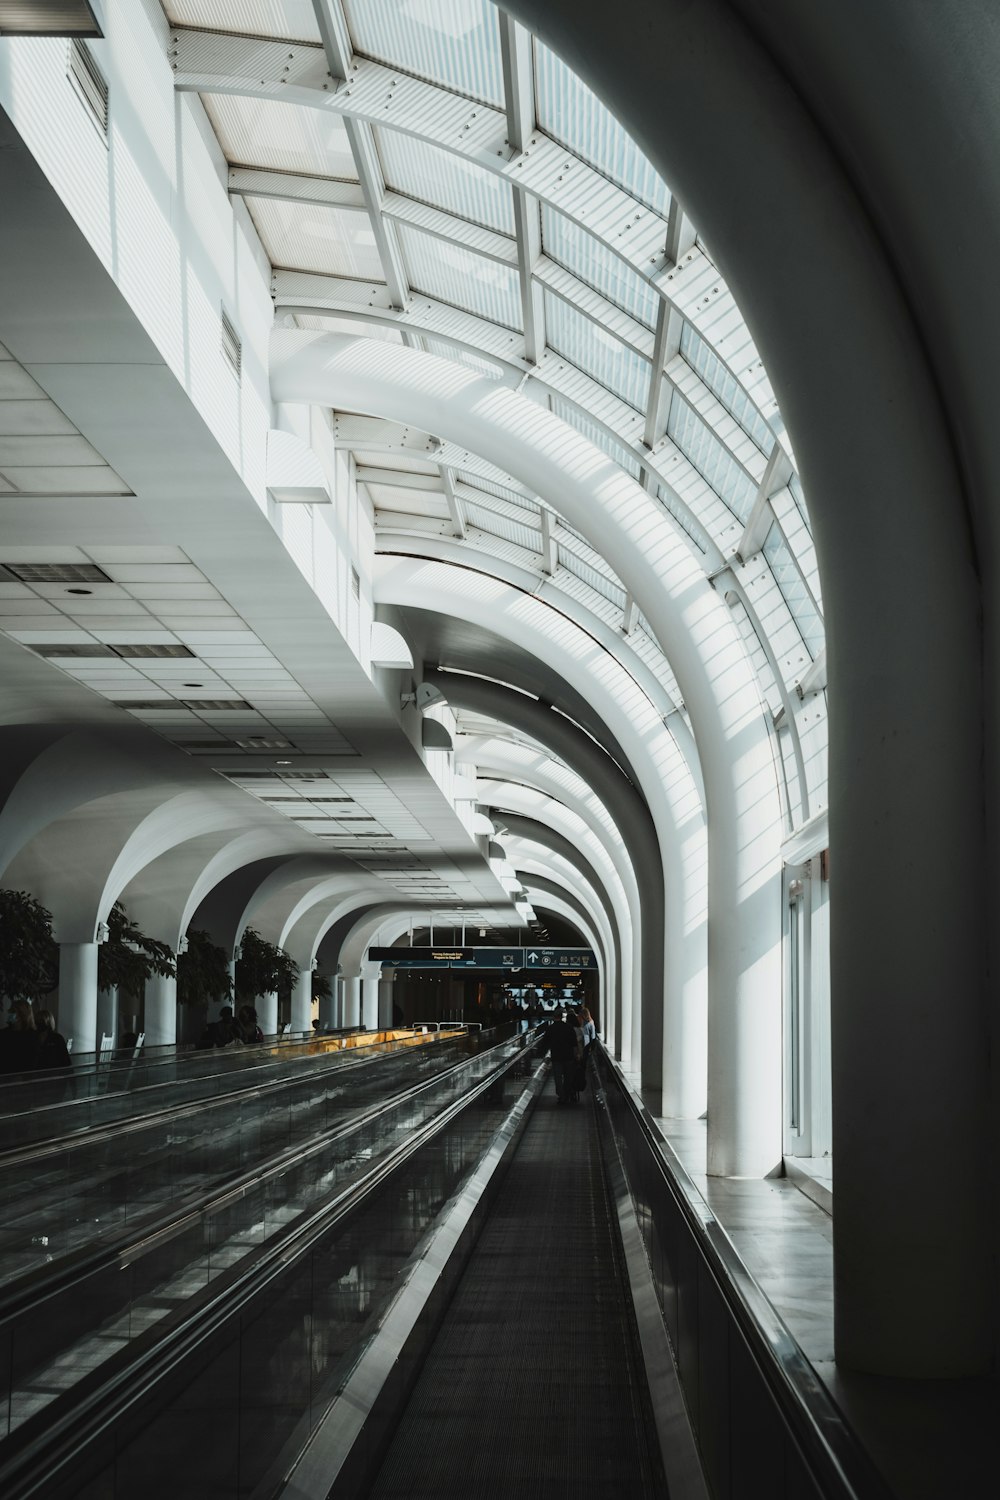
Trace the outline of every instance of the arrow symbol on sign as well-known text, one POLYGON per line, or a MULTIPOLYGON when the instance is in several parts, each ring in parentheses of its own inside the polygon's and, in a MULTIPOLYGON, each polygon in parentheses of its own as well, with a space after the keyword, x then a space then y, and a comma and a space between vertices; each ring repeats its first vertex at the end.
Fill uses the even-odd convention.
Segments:
POLYGON ((528 955, 529 962, 536 963, 538 960, 538 954, 535 952, 530 952, 528 955))

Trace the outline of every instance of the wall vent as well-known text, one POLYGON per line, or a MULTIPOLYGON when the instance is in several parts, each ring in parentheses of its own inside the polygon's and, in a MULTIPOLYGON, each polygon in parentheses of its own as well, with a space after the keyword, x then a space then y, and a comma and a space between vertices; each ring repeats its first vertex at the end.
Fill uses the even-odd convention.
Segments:
POLYGON ((3 565, 4 571, 19 581, 27 583, 48 583, 105 582, 109 583, 113 581, 100 567, 91 563, 14 563, 8 562, 3 565))
POLYGON ((68 73, 78 92, 91 113, 103 137, 107 139, 109 112, 108 105, 109 93, 107 81, 85 43, 74 39, 70 41, 68 61, 68 73))
POLYGON ((195 654, 190 648, 177 644, 150 644, 140 643, 116 644, 111 648, 121 657, 128 659, 148 659, 193 658, 195 654))
POLYGON ((242 349, 241 340, 233 324, 223 308, 221 314, 221 353, 239 380, 241 375, 242 349))
MULTIPOLYGON (((251 704, 242 699, 208 699, 204 700, 181 700, 179 706, 194 712, 233 711, 253 711, 251 704)), ((286 748, 286 742, 281 742, 281 747, 286 748)))
POLYGON ((237 738, 234 742, 239 748, 247 750, 283 750, 292 748, 291 743, 284 739, 278 738, 269 738, 258 736, 253 736, 245 738, 237 738))

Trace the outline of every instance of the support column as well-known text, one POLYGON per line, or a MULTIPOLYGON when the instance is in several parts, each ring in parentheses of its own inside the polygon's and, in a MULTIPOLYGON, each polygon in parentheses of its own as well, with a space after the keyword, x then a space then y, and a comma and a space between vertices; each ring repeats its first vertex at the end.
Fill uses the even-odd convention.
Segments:
POLYGON ((300 969, 298 977, 293 985, 291 995, 290 1030, 294 1032, 310 1032, 312 1024, 312 970, 307 964, 300 969))
POLYGON ((395 971, 389 971, 389 975, 381 977, 378 982, 378 1030, 385 1030, 392 1029, 394 1023, 393 1018, 393 1000, 394 996, 393 983, 393 978, 395 971))
POLYGON ((258 1023, 266 1038, 277 1035, 278 1023, 278 997, 276 992, 268 992, 255 997, 255 1007, 258 1017, 258 1023))
POLYGON ((342 976, 344 998, 343 1025, 348 1028, 361 1026, 361 974, 355 974, 342 976))
POLYGON ((321 1030, 327 1031, 337 1029, 337 976, 331 976, 331 992, 329 997, 321 998, 319 1002, 319 1017, 321 1030))
POLYGON ((110 1036, 113 1043, 117 1046, 119 993, 117 985, 98 991, 96 1035, 99 1044, 104 1035, 110 1036))
POLYGON ((146 982, 145 988, 144 1015, 145 1047, 177 1044, 177 978, 172 976, 152 975, 146 982))
POLYGON ((74 1054, 93 1053, 97 1047, 97 969, 98 947, 96 942, 83 943, 61 943, 59 951, 59 982, 58 1019, 59 1029, 68 1041, 72 1040, 74 1054))
POLYGON ((379 984, 380 964, 365 964, 362 971, 362 1024, 366 1030, 377 1031, 379 1018, 379 984))

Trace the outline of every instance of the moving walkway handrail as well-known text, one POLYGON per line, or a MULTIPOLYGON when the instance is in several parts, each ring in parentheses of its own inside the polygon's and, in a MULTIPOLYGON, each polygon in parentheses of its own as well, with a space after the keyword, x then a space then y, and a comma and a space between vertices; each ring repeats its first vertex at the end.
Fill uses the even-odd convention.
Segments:
POLYGON ((400 1090, 366 1110, 311 1138, 307 1144, 295 1143, 265 1163, 225 1177, 206 1191, 193 1190, 167 1208, 103 1237, 93 1245, 69 1252, 65 1257, 33 1270, 0 1289, 0 1330, 9 1321, 98 1272, 117 1264, 123 1267, 153 1246, 175 1237, 196 1220, 213 1214, 256 1187, 278 1178, 289 1168, 324 1152, 338 1141, 376 1123, 379 1119, 450 1079, 470 1065, 467 1057, 430 1077, 400 1090))
MULTIPOLYGON (((306 1074, 280 1076, 262 1081, 247 1080, 246 1086, 209 1097, 158 1107, 127 1118, 113 1121, 0 1151, 0 1172, 23 1163, 39 1164, 47 1158, 82 1148, 90 1148, 107 1140, 141 1132, 219 1107, 232 1107, 235 1101, 243 1102, 265 1097, 270 1094, 307 1088, 334 1076, 338 1077, 357 1068, 374 1064, 388 1058, 401 1056, 401 1052, 380 1051, 366 1056, 367 1048, 355 1048, 335 1055, 337 1065, 326 1070, 317 1069, 306 1074)), ((154 1088, 166 1088, 170 1085, 156 1084, 154 1088)))
MULTIPOLYGON (((730 1322, 738 1331, 789 1436, 803 1458, 822 1495, 842 1500, 890 1500, 890 1491, 780 1315, 766 1297, 687 1171, 673 1153, 668 1161, 665 1144, 646 1106, 630 1087, 619 1064, 598 1044, 598 1072, 611 1084, 640 1135, 660 1185, 678 1210, 702 1263, 724 1301, 730 1322)), ((650 1214, 645 1215, 644 1237, 650 1235, 650 1214)), ((613 1112, 609 1111, 613 1130, 619 1135, 613 1112)))
POLYGON ((151 1391, 171 1380, 184 1381, 184 1361, 197 1350, 203 1352, 223 1337, 228 1326, 264 1296, 272 1284, 319 1241, 364 1206, 391 1176, 522 1061, 533 1033, 525 1033, 498 1045, 507 1055, 479 1081, 374 1164, 370 1170, 322 1204, 296 1218, 256 1252, 219 1277, 167 1319, 144 1333, 18 1429, 0 1450, 0 1492, 9 1500, 50 1494, 50 1485, 64 1483, 67 1472, 101 1436, 128 1423, 129 1414, 147 1402, 151 1391))
MULTIPOLYGON (((110 1112, 118 1104, 139 1103, 142 1118, 153 1111, 142 1110, 142 1106, 154 1092, 174 1090, 181 1084, 217 1085, 217 1092, 198 1094, 184 1103, 202 1105, 250 1094, 267 1082, 257 1077, 257 1069, 265 1067, 279 1070, 275 1081, 282 1085, 289 1084, 295 1076, 283 1068, 287 1060, 268 1053, 231 1070, 224 1065, 216 1072, 203 1071, 197 1076, 185 1080, 163 1079, 118 1090, 50 1101, 36 1107, 32 1114, 43 1121, 47 1112, 72 1114, 102 1106, 110 1112)), ((307 1072, 303 1066, 303 1081, 317 1077, 332 1057, 339 1061, 347 1057, 361 1061, 371 1061, 377 1056, 396 1055, 412 1046, 412 1037, 402 1037, 393 1042, 377 1039, 384 1034, 375 1033, 371 1043, 341 1050, 329 1049, 307 1052, 301 1062, 314 1062, 318 1065, 307 1072)), ((106 1128, 104 1124, 92 1125, 82 1119, 72 1129, 57 1136, 41 1135, 10 1149, 12 1153, 24 1149, 40 1150, 51 1141, 59 1140, 66 1144, 76 1137, 94 1139, 95 1130, 106 1128)), ((24 1083, 32 1082, 34 1086, 71 1081, 74 1075, 48 1072, 16 1076, 24 1083)), ((5 1118, 24 1120, 24 1111, 3 1112, 2 1089, 0 1085, 0 1125, 5 1118)), ((198 1054, 209 1061, 216 1058, 221 1063, 229 1052, 212 1051, 198 1054)), ((117 1116, 106 1123, 118 1129, 126 1128, 128 1116, 117 1116)), ((427 1037, 428 1044, 443 1045, 454 1038, 447 1035, 427 1037)), ((465 1034, 456 1032, 454 1039, 459 1041, 465 1034)))

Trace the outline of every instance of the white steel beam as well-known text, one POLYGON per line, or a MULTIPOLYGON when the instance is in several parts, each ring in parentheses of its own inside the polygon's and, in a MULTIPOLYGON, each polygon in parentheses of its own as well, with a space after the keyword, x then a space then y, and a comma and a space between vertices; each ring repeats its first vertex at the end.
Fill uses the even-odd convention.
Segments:
POLYGON ((556 531, 556 518, 551 511, 543 507, 540 511, 542 543, 542 572, 548 576, 554 576, 558 567, 558 545, 556 531))
POLYGON ((622 631, 626 636, 630 635, 636 627, 638 616, 638 607, 636 601, 630 593, 626 593, 625 605, 623 610, 622 631))
POLYGON ((673 388, 672 383, 664 374, 665 367, 679 350, 683 325, 683 319, 672 303, 665 297, 661 297, 658 310, 652 361, 652 370, 643 437, 644 444, 651 449, 666 435, 669 406, 673 388))
POLYGON ((763 546, 774 518, 771 497, 788 483, 793 471, 791 463, 781 445, 776 442, 768 459, 760 482, 752 511, 734 554, 740 563, 744 563, 759 552, 763 546))
POLYGON ((453 532, 456 537, 461 540, 465 540, 467 529, 463 501, 457 492, 452 471, 448 468, 442 467, 440 472, 453 532))
POLYGON ((254 167, 231 167, 228 176, 229 194, 278 200, 291 203, 314 204, 364 212, 367 204, 360 183, 350 183, 339 179, 318 177, 254 167))
MULTIPOLYGON (((525 357, 530 364, 538 363, 545 348, 544 312, 544 294, 534 277, 535 267, 541 255, 541 230, 538 200, 519 183, 512 187, 525 357)), ((531 34, 510 16, 500 11, 501 56, 504 85, 508 144, 521 155, 531 147, 535 129, 533 58, 531 34)))
MULTIPOLYGON (((395 228, 382 214, 385 187, 370 122, 349 117, 344 122, 372 229, 383 273, 394 306, 405 309, 409 300, 409 287, 395 228)), ((348 90, 355 68, 348 24, 340 0, 313 0, 313 6, 331 78, 348 90)))

